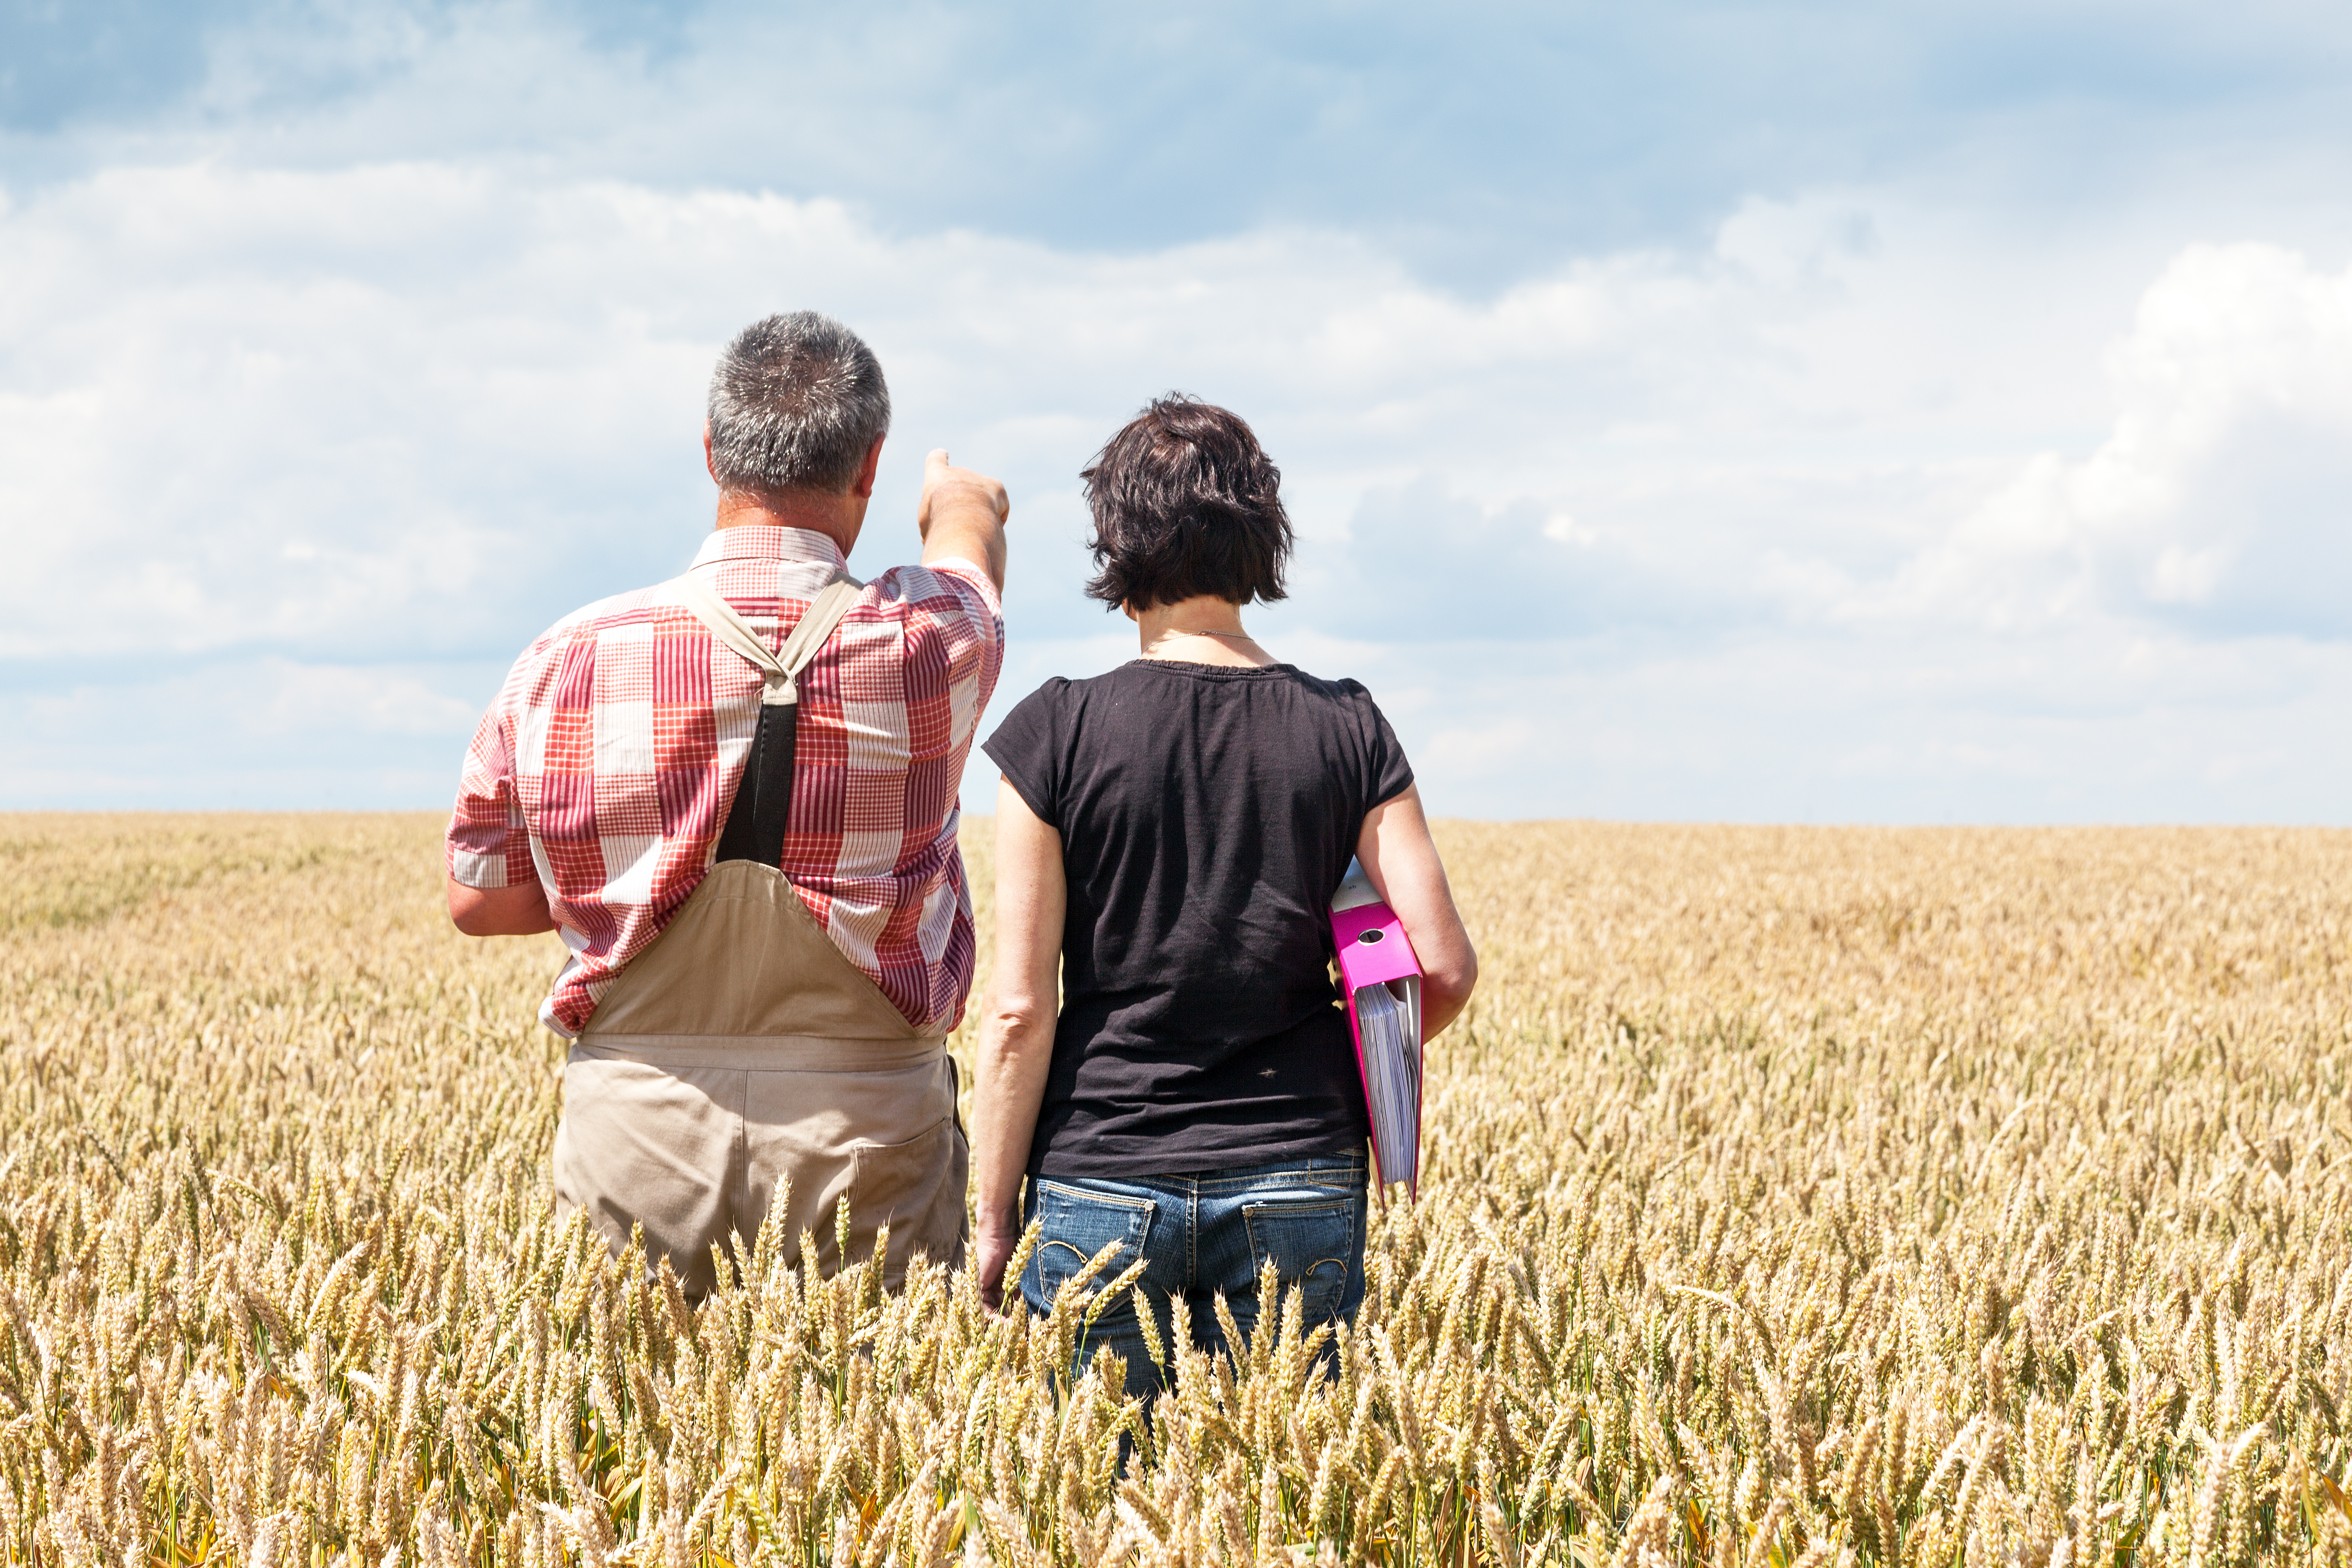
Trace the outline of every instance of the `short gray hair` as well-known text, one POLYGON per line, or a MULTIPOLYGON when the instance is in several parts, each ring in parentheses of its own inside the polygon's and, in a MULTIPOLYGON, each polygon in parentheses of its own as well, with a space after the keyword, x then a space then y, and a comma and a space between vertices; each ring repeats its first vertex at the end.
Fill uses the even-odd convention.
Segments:
POLYGON ((720 357, 710 385, 708 406, 713 473, 723 489, 756 492, 803 490, 845 493, 856 483, 868 450, 890 427, 890 402, 882 369, 869 347, 841 322, 815 311, 770 315, 740 332, 720 357))

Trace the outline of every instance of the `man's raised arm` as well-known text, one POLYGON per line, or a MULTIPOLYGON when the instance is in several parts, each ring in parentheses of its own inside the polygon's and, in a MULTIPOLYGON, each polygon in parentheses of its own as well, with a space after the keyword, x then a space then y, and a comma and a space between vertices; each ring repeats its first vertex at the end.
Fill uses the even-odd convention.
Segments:
POLYGON ((1004 580, 1006 556, 1005 526, 1009 514, 1009 499, 1003 483, 987 476, 951 465, 944 449, 934 449, 928 455, 917 522, 923 542, 921 560, 924 564, 952 559, 966 560, 982 567, 1001 594, 1004 580))

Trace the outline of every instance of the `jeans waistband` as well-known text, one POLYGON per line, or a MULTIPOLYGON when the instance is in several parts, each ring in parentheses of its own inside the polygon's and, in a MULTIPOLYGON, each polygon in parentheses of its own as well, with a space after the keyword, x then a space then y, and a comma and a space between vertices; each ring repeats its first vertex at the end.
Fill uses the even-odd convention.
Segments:
POLYGON ((1144 1174, 1097 1175, 1045 1172, 1034 1180, 1076 1186, 1098 1184, 1112 1188, 1139 1188, 1186 1192, 1208 1192, 1245 1187, 1288 1176, 1305 1184, 1356 1187, 1366 1184, 1370 1174, 1368 1156, 1360 1154, 1297 1156, 1257 1165, 1208 1171, 1144 1174))

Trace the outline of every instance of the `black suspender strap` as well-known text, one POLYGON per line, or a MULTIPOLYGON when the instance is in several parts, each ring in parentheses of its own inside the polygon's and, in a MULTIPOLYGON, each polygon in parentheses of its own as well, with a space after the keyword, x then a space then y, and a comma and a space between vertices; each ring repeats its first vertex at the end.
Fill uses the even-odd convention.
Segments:
POLYGON ((799 704, 761 704, 754 743, 715 854, 715 861, 747 859, 772 867, 780 866, 790 817, 799 704))
POLYGON ((747 859, 779 868, 790 820, 799 709, 796 679, 855 602, 862 586, 850 579, 836 580, 821 592, 778 652, 772 652, 755 631, 712 589, 689 574, 668 584, 678 601, 694 613, 714 637, 761 671, 763 683, 753 742, 713 857, 716 861, 747 859))

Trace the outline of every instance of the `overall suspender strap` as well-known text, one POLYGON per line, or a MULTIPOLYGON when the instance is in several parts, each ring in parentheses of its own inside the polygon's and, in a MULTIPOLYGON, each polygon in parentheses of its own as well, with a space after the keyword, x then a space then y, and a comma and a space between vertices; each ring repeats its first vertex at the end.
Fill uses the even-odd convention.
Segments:
POLYGON ((790 816, 798 709, 796 679, 856 600, 863 585, 844 577, 823 589, 778 653, 771 653, 762 638, 716 591, 688 574, 667 585, 716 637, 760 670, 764 683, 753 745, 715 855, 715 862, 743 859, 779 867, 790 816))

